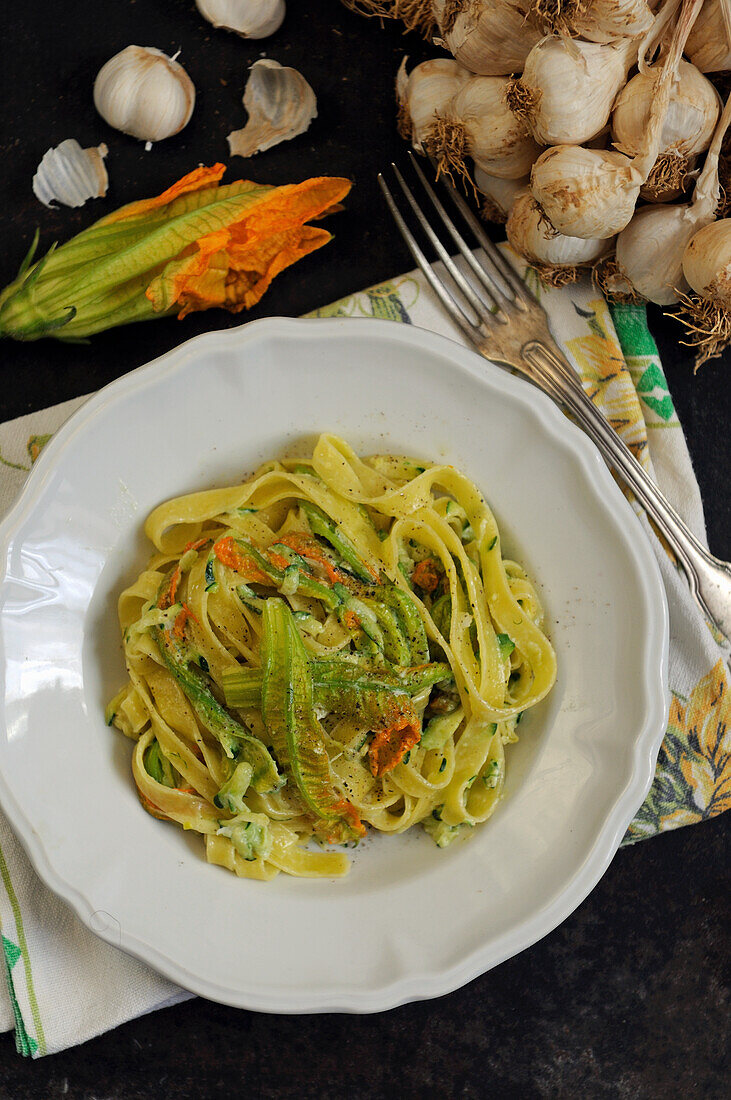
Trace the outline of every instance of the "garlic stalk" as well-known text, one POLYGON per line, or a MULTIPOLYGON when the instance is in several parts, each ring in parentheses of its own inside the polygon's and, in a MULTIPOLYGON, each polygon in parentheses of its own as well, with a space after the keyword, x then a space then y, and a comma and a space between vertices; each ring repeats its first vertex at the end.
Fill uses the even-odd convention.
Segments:
POLYGON ((703 72, 715 72, 731 70, 731 0, 706 0, 687 41, 686 52, 692 62, 703 72))
POLYGON ((470 155, 484 172, 501 178, 516 179, 526 175, 540 151, 529 130, 527 123, 512 112, 505 103, 506 79, 501 77, 472 76, 460 89, 436 121, 425 141, 426 148, 437 157, 440 170, 451 175, 454 171, 469 179, 465 158, 470 155))
POLYGON ((669 305, 679 300, 679 293, 687 292, 688 286, 683 274, 683 255, 688 243, 697 231, 714 221, 720 197, 720 188, 718 171, 721 146, 731 120, 731 95, 719 120, 702 172, 698 178, 691 203, 677 206, 653 205, 639 209, 617 239, 616 258, 620 272, 637 292, 645 298, 660 305, 669 305))
POLYGON ((303 76, 295 68, 284 67, 272 60, 262 59, 252 64, 244 92, 243 103, 249 116, 246 126, 230 133, 227 138, 231 155, 247 157, 268 149, 283 141, 289 140, 306 131, 317 114, 317 104, 314 92, 303 76))
POLYGON ((604 240, 592 240, 575 238, 554 232, 529 192, 517 197, 509 214, 506 226, 507 239, 513 249, 537 269, 543 280, 556 286, 575 281, 581 268, 592 264, 609 250, 611 244, 604 240))
POLYGON ((443 112, 460 87, 470 78, 470 73, 452 59, 436 59, 423 62, 415 67, 409 75, 406 71, 407 58, 405 56, 398 71, 396 86, 399 106, 398 125, 401 136, 406 140, 410 140, 414 149, 422 153, 424 139, 435 123, 437 114, 443 112))
POLYGON ((96 109, 109 125, 136 138, 150 143, 170 137, 183 129, 191 117, 195 102, 195 88, 184 68, 175 60, 156 48, 131 45, 110 59, 98 73, 94 87, 94 102, 96 109))
MULTIPOLYGON (((707 150, 720 112, 718 95, 711 82, 693 65, 681 59, 661 131, 659 156, 648 180, 654 188, 658 182, 666 190, 678 187, 687 173, 689 157, 707 150)), ((637 73, 627 84, 618 97, 612 116, 612 130, 615 148, 629 156, 636 156, 642 149, 645 141, 656 81, 653 73, 637 73)))
POLYGON ((591 238, 609 238, 621 231, 631 220, 641 188, 656 161, 673 80, 680 61, 685 40, 703 0, 683 0, 683 6, 668 55, 663 63, 657 82, 643 150, 632 160, 620 152, 595 150, 564 144, 546 151, 534 164, 531 175, 531 190, 552 225, 560 232, 573 236, 591 238))
POLYGON ((75 139, 67 139, 45 153, 33 178, 32 184, 33 192, 42 203, 50 207, 56 202, 69 207, 81 207, 88 199, 106 196, 108 181, 108 175, 103 161, 109 151, 104 143, 95 148, 82 149, 75 139))
POLYGON ((262 39, 275 33, 283 22, 286 12, 285 0, 195 0, 196 6, 203 17, 216 28, 228 30, 245 38, 262 39))
POLYGON ((445 46, 458 62, 477 75, 506 76, 523 69, 527 56, 540 37, 539 31, 526 18, 524 0, 440 0, 435 4, 441 35, 434 41, 445 46))
POLYGON ((638 44, 630 39, 607 45, 553 36, 541 39, 528 55, 522 77, 509 82, 506 93, 508 105, 519 118, 527 121, 536 140, 543 145, 580 144, 596 136, 607 123, 617 94, 626 82, 627 75, 637 56, 638 44))
POLYGON ((525 176, 518 179, 504 179, 490 175, 476 165, 473 173, 475 185, 482 196, 481 214, 484 219, 499 223, 505 222, 518 196, 529 191, 529 177, 525 176))
POLYGON ((656 10, 654 22, 647 33, 640 42, 638 53, 637 65, 640 72, 645 73, 650 71, 651 67, 659 58, 673 23, 675 22, 683 0, 663 0, 656 10))
POLYGON ((529 0, 528 7, 530 13, 546 34, 557 34, 572 37, 579 37, 600 43, 607 43, 623 37, 641 37, 651 28, 653 20, 653 13, 645 0, 529 0))

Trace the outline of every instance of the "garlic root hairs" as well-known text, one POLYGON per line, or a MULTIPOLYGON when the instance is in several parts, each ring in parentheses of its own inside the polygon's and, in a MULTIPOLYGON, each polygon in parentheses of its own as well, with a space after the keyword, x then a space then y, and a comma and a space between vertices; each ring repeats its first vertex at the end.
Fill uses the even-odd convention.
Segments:
POLYGON ((668 150, 659 155, 644 184, 641 191, 642 198, 651 201, 662 201, 662 197, 670 192, 683 191, 686 185, 689 169, 689 162, 687 157, 672 150, 668 150))
POLYGON ((560 288, 575 283, 586 268, 582 265, 555 265, 532 262, 528 266, 535 271, 542 283, 553 288, 560 288))
POLYGON ((463 11, 465 6, 463 0, 445 0, 444 6, 439 21, 439 29, 442 36, 447 35, 453 28, 455 22, 459 14, 463 11))
POLYGON ((525 86, 520 78, 511 77, 507 82, 505 90, 505 101, 510 110, 521 120, 529 121, 540 101, 541 93, 532 91, 525 86))
POLYGON ((477 200, 478 191, 466 165, 467 149, 466 130, 463 123, 450 120, 438 114, 436 120, 425 137, 423 143, 426 151, 437 158, 437 178, 444 174, 455 184, 455 174, 462 179, 465 186, 470 185, 477 200))
POLYGON ((416 30, 422 34, 424 38, 430 39, 436 29, 431 0, 342 0, 343 4, 352 11, 364 16, 400 20, 404 23, 406 31, 416 30))
POLYGON ((589 6, 588 0, 531 0, 529 7, 529 15, 533 17, 545 34, 557 34, 568 37, 576 36, 575 23, 576 16, 585 14, 589 6))
POLYGON ((593 266, 591 275, 593 284, 606 300, 613 303, 634 304, 640 304, 643 300, 634 290, 621 270, 615 257, 610 255, 597 261, 593 266))
POLYGON ((731 343, 731 314, 716 303, 696 295, 688 295, 676 290, 680 304, 674 312, 666 310, 666 316, 675 318, 686 328, 688 339, 678 341, 683 345, 696 349, 695 362, 695 372, 709 359, 719 357, 731 343))

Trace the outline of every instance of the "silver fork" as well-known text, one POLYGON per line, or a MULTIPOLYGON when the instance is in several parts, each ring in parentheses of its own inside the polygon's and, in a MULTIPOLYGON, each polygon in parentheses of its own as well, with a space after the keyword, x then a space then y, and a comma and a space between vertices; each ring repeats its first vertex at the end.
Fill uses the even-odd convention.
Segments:
POLYGON ((486 359, 521 373, 570 411, 661 530, 685 572, 691 592, 708 618, 731 641, 731 565, 712 556, 693 534, 584 391, 577 376, 553 338, 544 309, 488 237, 462 196, 445 180, 445 189, 484 251, 483 262, 472 251, 410 151, 412 169, 437 216, 467 264, 480 290, 479 295, 455 264, 395 163, 391 165, 399 188, 454 283, 454 289, 435 271, 409 228, 382 173, 378 174, 378 181, 401 235, 441 304, 470 344, 486 359))

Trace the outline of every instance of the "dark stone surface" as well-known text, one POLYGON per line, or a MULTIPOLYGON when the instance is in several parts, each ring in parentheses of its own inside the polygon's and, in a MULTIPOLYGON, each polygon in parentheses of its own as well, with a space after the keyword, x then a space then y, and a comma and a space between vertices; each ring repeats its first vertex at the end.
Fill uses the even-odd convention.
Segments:
MULTIPOLYGON (((725 1091, 723 1045, 727 1032, 726 1000, 728 860, 725 820, 720 819, 622 850, 595 891, 560 928, 531 949, 448 997, 374 1016, 272 1017, 237 1011, 198 1000, 131 1023, 84 1046, 32 1064, 17 1057, 11 1036, 0 1036, 0 1098, 67 1097, 71 1100, 249 1096, 266 1098, 409 1097, 721 1097, 725 1091)), ((319 116, 308 133, 249 162, 233 159, 227 174, 283 183, 316 174, 346 174, 356 182, 345 212, 330 220, 336 241, 279 278, 252 316, 296 315, 412 266, 376 190, 375 172, 404 151, 393 126, 393 75, 405 49, 414 61, 427 54, 420 40, 350 14, 335 0, 291 0, 285 26, 270 40, 249 43, 206 26, 189 0, 78 0, 60 7, 41 0, 28 0, 6 31, 3 75, 0 286, 12 278, 38 224, 43 248, 67 237, 122 202, 156 193, 200 162, 228 161, 225 134, 245 120, 240 101, 247 67, 263 53, 303 71, 319 94, 319 116), (131 42, 176 51, 198 87, 198 105, 188 129, 146 154, 140 144, 109 129, 94 113, 91 96, 94 75, 108 57, 131 42), (46 211, 32 196, 30 180, 43 152, 67 137, 109 146, 110 199, 75 210, 46 211)), ((3 345, 0 363, 0 419, 88 392, 200 332, 239 323, 241 319, 212 311, 183 321, 166 320, 100 335, 86 348, 52 344, 3 345)), ((706 502, 710 543, 717 553, 731 558, 731 493, 729 489, 729 355, 706 365, 694 379, 688 351, 677 344, 680 328, 653 309, 652 323, 706 502)))

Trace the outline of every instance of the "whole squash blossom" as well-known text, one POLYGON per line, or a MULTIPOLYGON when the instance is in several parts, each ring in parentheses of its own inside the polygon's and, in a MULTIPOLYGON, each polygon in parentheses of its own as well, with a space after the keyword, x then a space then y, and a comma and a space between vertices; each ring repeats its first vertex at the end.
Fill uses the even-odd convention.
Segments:
POLYGON ((269 186, 242 180, 226 185, 219 185, 226 167, 218 164, 193 170, 157 197, 128 204, 90 226, 60 247, 52 247, 43 259, 33 264, 38 233, 15 281, 0 293, 0 335, 28 341, 47 336, 74 342, 111 327, 176 313, 181 318, 193 311, 219 307, 235 312, 255 306, 278 273, 332 239, 328 231, 305 223, 333 211, 350 190, 350 180, 323 176, 284 186, 269 186))

